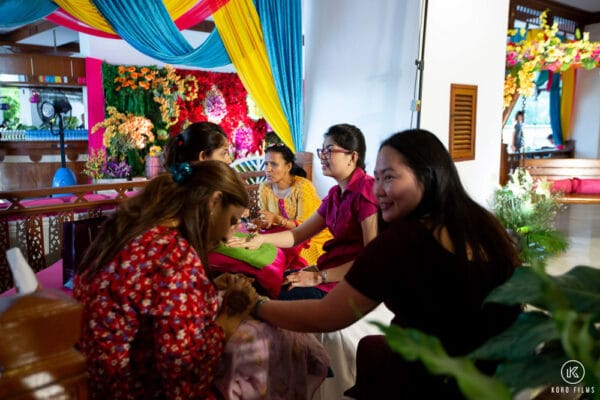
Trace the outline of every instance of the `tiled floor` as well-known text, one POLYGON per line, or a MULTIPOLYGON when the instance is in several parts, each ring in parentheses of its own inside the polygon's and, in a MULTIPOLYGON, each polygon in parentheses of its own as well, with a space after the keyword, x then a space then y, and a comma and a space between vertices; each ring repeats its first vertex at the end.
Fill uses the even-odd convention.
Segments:
POLYGON ((600 268, 600 204, 596 205, 588 204, 574 204, 569 206, 557 216, 557 228, 565 234, 569 241, 569 249, 563 254, 556 256, 549 260, 547 270, 550 274, 562 274, 577 265, 586 265, 600 268))

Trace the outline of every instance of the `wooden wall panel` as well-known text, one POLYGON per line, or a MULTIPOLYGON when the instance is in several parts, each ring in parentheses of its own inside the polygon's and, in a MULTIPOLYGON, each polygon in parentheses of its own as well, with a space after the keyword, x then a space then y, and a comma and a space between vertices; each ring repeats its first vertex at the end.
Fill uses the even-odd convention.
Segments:
POLYGON ((32 73, 31 57, 29 55, 17 54, 0 54, 0 73, 5 74, 22 74, 30 76, 32 73))

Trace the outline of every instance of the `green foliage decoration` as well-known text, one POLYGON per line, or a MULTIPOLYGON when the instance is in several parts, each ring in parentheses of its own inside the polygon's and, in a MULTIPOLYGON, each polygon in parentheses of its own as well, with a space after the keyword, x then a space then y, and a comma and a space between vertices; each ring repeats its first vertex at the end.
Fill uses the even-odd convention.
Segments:
POLYGON ((509 181, 506 185, 495 191, 493 199, 493 210, 498 219, 513 237, 519 248, 521 259, 524 264, 529 265, 535 260, 545 263, 548 257, 564 251, 568 248, 568 243, 563 234, 555 228, 555 219, 558 212, 565 207, 557 201, 557 194, 550 192, 550 183, 545 180, 534 181, 527 171, 518 167, 511 175, 509 181))

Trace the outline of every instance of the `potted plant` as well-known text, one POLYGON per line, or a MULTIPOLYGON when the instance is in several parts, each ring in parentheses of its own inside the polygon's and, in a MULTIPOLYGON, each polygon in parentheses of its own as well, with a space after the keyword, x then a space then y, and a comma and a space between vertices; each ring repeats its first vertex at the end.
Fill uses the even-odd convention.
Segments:
POLYGON ((92 150, 91 154, 89 155, 84 168, 83 173, 91 178, 94 183, 115 183, 121 181, 125 181, 131 177, 131 166, 124 160, 117 158, 108 156, 103 148, 98 150, 92 150))
POLYGON ((555 220, 557 213, 565 207, 557 201, 558 194, 551 191, 551 184, 545 180, 535 181, 525 169, 517 168, 509 178, 509 182, 494 193, 492 209, 496 216, 511 235, 519 249, 521 260, 524 265, 529 265, 535 260, 545 263, 548 257, 566 250, 568 244, 563 234, 555 228, 555 220))
POLYGON ((489 399, 508 400, 527 389, 532 389, 534 398, 555 398, 559 392, 565 398, 595 399, 600 397, 600 277, 600 269, 587 266, 577 266, 561 276, 548 276, 541 264, 535 262, 531 268, 520 268, 509 281, 492 292, 485 301, 506 304, 526 304, 536 307, 524 310, 509 329, 490 340, 467 357, 448 357, 438 339, 415 330, 377 324, 385 334, 390 346, 408 360, 421 360, 431 373, 453 376, 465 396, 470 399, 489 399), (493 377, 485 376, 477 370, 473 362, 478 359, 495 360, 500 363, 493 377))

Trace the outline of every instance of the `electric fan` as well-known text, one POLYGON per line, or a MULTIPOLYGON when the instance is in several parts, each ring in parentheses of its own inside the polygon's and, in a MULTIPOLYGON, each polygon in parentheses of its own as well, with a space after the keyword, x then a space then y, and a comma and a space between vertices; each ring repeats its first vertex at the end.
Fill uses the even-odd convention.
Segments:
POLYGON ((77 180, 73 171, 66 167, 65 146, 64 121, 64 117, 71 113, 72 108, 66 96, 60 95, 38 103, 38 112, 40 117, 45 124, 49 124, 51 133, 59 136, 60 144, 61 166, 56 172, 53 178, 52 187, 59 187, 77 185, 77 180), (54 134, 54 124, 57 123, 58 128, 58 132, 54 134))

